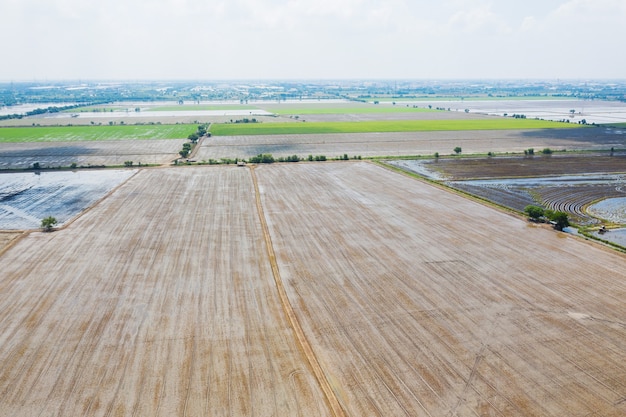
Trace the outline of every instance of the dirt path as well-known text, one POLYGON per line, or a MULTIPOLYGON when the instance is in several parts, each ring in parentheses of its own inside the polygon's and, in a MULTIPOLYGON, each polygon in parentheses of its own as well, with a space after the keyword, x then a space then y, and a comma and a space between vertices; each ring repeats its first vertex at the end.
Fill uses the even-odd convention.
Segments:
POLYGON ((263 210, 258 184, 254 169, 254 166, 250 166, 250 172, 253 180, 255 191, 257 209, 262 227, 267 249, 268 255, 277 289, 284 311, 297 337, 298 341, 308 360, 310 365, 331 408, 335 417, 343 417, 345 415, 333 390, 316 357, 314 352, 301 327, 288 298, 281 278, 269 231, 263 210))

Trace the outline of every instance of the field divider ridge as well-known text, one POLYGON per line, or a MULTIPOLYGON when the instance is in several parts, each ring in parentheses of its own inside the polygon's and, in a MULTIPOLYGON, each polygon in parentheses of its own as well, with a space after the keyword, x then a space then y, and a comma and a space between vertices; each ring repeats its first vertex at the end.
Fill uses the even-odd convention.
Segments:
POLYGON ((263 208, 257 179, 253 165, 249 165, 255 192, 257 210, 259 217, 266 245, 267 252, 278 293, 283 309, 295 334, 299 344, 306 357, 330 407, 334 417, 347 417, 318 360, 301 327, 291 304, 286 293, 279 270, 263 208))

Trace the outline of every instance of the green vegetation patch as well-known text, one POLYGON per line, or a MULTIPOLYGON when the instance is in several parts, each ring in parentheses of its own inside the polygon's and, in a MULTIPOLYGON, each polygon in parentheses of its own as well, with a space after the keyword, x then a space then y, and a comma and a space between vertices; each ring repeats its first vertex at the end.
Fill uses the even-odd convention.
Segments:
POLYGON ((162 106, 146 109, 146 111, 166 111, 170 112, 179 111, 209 111, 232 110, 259 110, 257 107, 244 105, 196 105, 191 104, 187 105, 178 105, 162 106))
POLYGON ((101 125, 95 126, 60 126, 38 127, 0 127, 0 143, 19 142, 91 141, 131 140, 164 139, 177 139, 186 138, 196 130, 196 125, 101 125))
POLYGON ((365 114, 388 113, 432 112, 437 111, 426 108, 420 108, 403 106, 375 105, 359 107, 317 107, 287 108, 276 110, 270 110, 274 113, 281 115, 305 115, 328 114, 365 114))
POLYGON ((305 134, 342 133, 395 132, 440 131, 485 130, 513 130, 534 129, 581 128, 581 125, 531 119, 499 118, 471 120, 424 120, 390 121, 333 122, 270 123, 236 124, 211 124, 211 134, 219 136, 254 135, 305 134))

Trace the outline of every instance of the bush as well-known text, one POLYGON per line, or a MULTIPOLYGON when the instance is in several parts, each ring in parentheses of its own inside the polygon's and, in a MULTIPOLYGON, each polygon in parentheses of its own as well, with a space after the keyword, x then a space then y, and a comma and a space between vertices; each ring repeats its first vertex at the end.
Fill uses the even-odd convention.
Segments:
POLYGON ((275 161, 274 157, 270 154, 258 154, 257 156, 249 158, 249 162, 252 163, 274 163, 275 161))
POLYGON ((542 207, 531 205, 529 205, 524 208, 524 212, 533 220, 537 220, 544 216, 544 210, 542 207))
POLYGON ((42 228, 44 232, 49 232, 53 230, 53 228, 57 223, 57 222, 56 218, 50 216, 43 219, 42 218, 41 224, 41 228, 42 228))

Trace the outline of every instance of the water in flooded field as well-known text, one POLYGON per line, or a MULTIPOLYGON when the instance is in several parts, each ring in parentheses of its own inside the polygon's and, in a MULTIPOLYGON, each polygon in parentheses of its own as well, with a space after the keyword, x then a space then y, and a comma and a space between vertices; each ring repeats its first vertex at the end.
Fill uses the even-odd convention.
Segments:
POLYGON ((135 170, 99 170, 91 171, 37 172, 0 174, 0 230, 14 230, 35 229, 39 227, 42 219, 49 216, 56 217, 59 226, 68 221, 93 204, 108 192, 135 173, 135 170))
POLYGON ((603 200, 588 207, 587 211, 591 214, 597 217, 603 218, 615 223, 621 223, 626 224, 626 197, 621 198, 610 198, 603 200))

